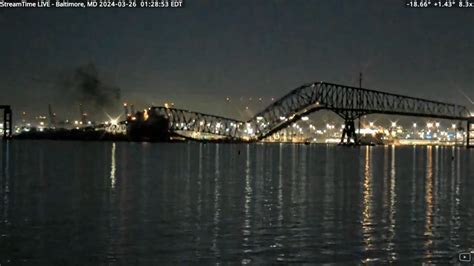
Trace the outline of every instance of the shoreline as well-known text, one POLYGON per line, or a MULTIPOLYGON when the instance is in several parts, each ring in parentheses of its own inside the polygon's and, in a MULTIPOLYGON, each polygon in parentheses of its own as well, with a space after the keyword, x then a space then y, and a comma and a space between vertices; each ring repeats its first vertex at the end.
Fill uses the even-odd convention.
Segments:
POLYGON ((13 140, 18 141, 30 140, 61 141, 93 142, 119 142, 142 143, 191 143, 214 144, 267 144, 271 145, 282 144, 303 145, 307 146, 312 145, 339 146, 348 147, 353 147, 372 146, 376 147, 389 146, 420 146, 459 147, 466 147, 466 145, 443 143, 402 143, 404 144, 397 143, 375 144, 360 144, 356 145, 352 144, 327 143, 321 142, 312 142, 308 143, 302 142, 269 142, 265 141, 253 142, 233 141, 219 140, 204 140, 182 139, 173 139, 165 141, 151 140, 144 139, 142 140, 131 139, 124 135, 118 136, 109 136, 102 138, 57 137, 36 137, 14 136, 11 138, 3 141, 13 140))

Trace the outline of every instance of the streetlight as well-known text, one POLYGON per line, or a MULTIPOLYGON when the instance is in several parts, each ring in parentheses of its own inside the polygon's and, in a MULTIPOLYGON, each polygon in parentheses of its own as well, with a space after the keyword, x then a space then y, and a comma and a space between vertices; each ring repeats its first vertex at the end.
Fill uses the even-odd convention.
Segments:
POLYGON ((373 127, 374 126, 374 122, 369 122, 370 127, 373 127))
POLYGON ((394 127, 398 126, 397 125, 397 123, 395 122, 391 122, 391 126, 394 127))
POLYGON ((413 127, 416 128, 417 126, 417 124, 415 123, 413 123, 413 127))

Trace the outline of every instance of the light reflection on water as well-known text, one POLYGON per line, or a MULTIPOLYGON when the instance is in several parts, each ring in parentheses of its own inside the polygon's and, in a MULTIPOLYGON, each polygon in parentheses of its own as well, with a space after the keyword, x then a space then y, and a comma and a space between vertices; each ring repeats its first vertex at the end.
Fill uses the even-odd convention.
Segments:
POLYGON ((425 199, 426 212, 425 213, 425 228, 424 235, 426 238, 424 245, 425 253, 425 257, 430 259, 433 256, 432 252, 433 238, 432 240, 433 233, 432 226, 433 226, 432 222, 433 214, 433 165, 432 150, 431 146, 426 149, 427 155, 426 164, 425 199))
POLYGON ((2 144, 0 185, 0 263, 55 264, 105 264, 210 263, 221 262, 248 263, 297 262, 320 263, 399 263, 420 262, 445 264, 453 261, 457 252, 474 247, 474 200, 472 189, 474 150, 448 147, 362 147, 354 148, 331 146, 275 144, 161 144, 16 141, 2 144))
MULTIPOLYGON (((375 249, 374 244, 373 234, 374 232, 373 227, 374 223, 373 202, 373 195, 372 184, 373 180, 372 171, 372 148, 368 146, 365 149, 364 171, 363 196, 363 202, 362 225, 362 231, 364 246, 364 251, 368 252, 375 249)), ((371 258, 365 258, 362 263, 367 263, 371 262, 371 258)))
POLYGON ((115 187, 115 183, 116 177, 115 179, 116 167, 116 157, 115 153, 116 149, 116 144, 114 143, 112 143, 111 156, 111 167, 110 174, 111 186, 111 190, 113 191, 115 187))

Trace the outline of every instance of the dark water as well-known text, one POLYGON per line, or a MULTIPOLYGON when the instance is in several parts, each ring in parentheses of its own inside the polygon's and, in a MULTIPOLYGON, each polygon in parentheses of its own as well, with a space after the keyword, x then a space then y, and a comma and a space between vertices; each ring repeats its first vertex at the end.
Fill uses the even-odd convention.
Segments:
POLYGON ((474 149, 431 147, 370 147, 352 148, 332 146, 302 145, 158 144, 15 141, 1 144, 0 237, 0 264, 99 265, 107 264, 136 265, 207 263, 263 263, 290 262, 320 264, 431 263, 455 263, 457 252, 474 248, 474 149))

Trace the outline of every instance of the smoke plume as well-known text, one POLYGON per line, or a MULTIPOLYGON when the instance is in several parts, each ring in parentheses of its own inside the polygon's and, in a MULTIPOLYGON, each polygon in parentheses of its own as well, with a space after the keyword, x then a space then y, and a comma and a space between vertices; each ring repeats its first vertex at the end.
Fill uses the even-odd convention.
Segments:
POLYGON ((78 67, 71 73, 66 74, 61 86, 64 93, 67 92, 74 102, 79 103, 94 109, 108 109, 113 107, 117 108, 120 101, 120 88, 107 83, 99 74, 99 72, 94 64, 87 64, 78 67))

